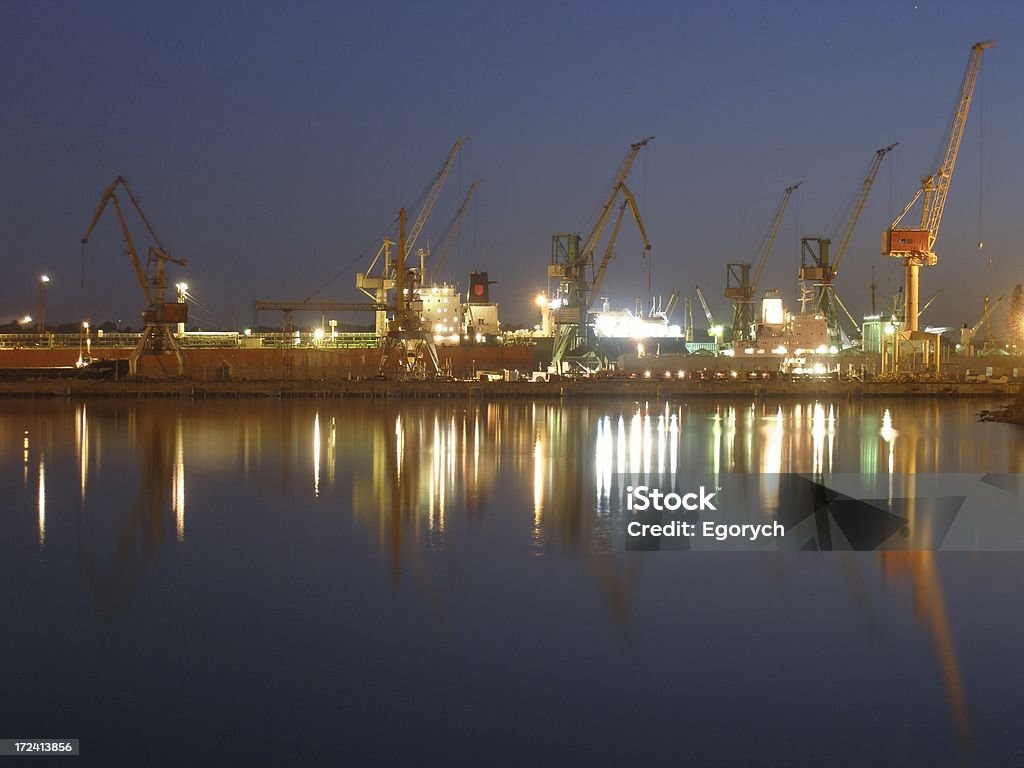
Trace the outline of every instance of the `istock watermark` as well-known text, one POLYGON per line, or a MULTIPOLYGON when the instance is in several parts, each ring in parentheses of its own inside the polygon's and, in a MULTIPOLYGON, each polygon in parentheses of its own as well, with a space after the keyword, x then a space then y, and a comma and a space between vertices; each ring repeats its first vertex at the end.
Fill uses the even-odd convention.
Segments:
POLYGON ((604 475, 598 485, 598 512, 608 522, 613 550, 829 551, 1024 551, 1024 475, 1016 473, 986 474, 948 473, 909 474, 874 472, 833 474, 681 473, 635 472, 604 475))
POLYGON ((689 511, 709 510, 716 511, 713 500, 718 491, 708 492, 705 486, 701 485, 698 491, 681 494, 672 491, 664 492, 657 488, 651 488, 645 484, 636 487, 630 486, 626 487, 627 501, 627 509, 631 511, 646 511, 650 509, 658 511, 677 511, 681 509, 689 511))

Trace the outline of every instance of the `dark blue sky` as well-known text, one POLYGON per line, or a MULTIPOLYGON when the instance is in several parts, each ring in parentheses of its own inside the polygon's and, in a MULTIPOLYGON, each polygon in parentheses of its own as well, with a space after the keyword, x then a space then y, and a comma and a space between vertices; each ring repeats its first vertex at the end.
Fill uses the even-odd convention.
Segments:
MULTIPOLYGON (((584 228, 630 142, 654 133, 630 177, 653 240, 653 284, 664 294, 700 283, 717 313, 725 317, 724 263, 750 259, 783 186, 805 180, 792 202, 761 286, 780 288, 795 304, 800 235, 822 234, 857 185, 876 148, 898 140, 882 169, 840 277, 840 294, 855 313, 867 310, 872 263, 883 293, 894 293, 903 271, 878 255, 879 233, 928 171, 943 135, 972 42, 994 36, 999 46, 987 52, 938 244, 940 264, 922 277, 922 295, 946 287, 925 321, 951 325, 980 318, 982 297, 1024 279, 1022 195, 1019 183, 1024 167, 1024 5, 1016 2, 909 2, 507 3, 76 3, 9 0, 0 5, 0 66, 5 74, 0 126, 5 162, 0 181, 0 320, 35 311, 38 274, 52 275, 47 320, 116 319, 135 323, 143 303, 112 217, 103 219, 86 253, 85 288, 80 288, 80 237, 106 184, 119 173, 128 177, 170 252, 191 262, 180 276, 224 324, 248 325, 253 300, 307 297, 355 259, 424 188, 459 135, 471 136, 425 231, 436 238, 473 178, 485 179, 447 271, 464 286, 470 268, 489 271, 505 320, 533 320, 530 296, 544 285, 552 232, 584 228), (983 255, 978 255, 979 190, 983 193, 983 255)), ((634 227, 626 225, 603 291, 624 307, 647 292, 648 271, 634 227)), ((321 296, 355 300, 354 273, 365 261, 338 277, 321 296)))

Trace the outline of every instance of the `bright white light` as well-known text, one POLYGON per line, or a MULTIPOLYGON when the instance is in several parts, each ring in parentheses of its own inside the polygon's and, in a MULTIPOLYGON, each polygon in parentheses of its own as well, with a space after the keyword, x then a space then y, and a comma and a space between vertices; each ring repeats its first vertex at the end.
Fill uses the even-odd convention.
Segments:
POLYGON ((762 302, 762 316, 765 323, 771 325, 781 325, 784 321, 784 314, 782 298, 765 298, 762 302))
POLYGON ((322 340, 324 336, 324 328, 315 328, 313 335, 315 340, 318 341, 322 340))
POLYGON ((40 277, 40 281, 43 283, 47 283, 51 281, 50 280, 49 276, 44 274, 40 277))
POLYGON ((32 316, 26 315, 21 321, 22 324, 27 324, 31 323, 33 320, 32 316))

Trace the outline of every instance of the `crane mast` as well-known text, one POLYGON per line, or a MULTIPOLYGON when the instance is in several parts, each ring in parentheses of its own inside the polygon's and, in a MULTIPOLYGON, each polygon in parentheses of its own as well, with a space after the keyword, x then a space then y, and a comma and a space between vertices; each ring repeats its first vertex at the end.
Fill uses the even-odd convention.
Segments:
POLYGON ((903 259, 905 270, 906 288, 905 295, 905 316, 908 332, 918 331, 919 272, 921 266, 934 266, 938 260, 934 249, 948 193, 984 52, 995 44, 992 39, 976 43, 972 47, 951 121, 948 129, 944 152, 939 166, 922 179, 921 186, 882 236, 882 255, 903 259), (899 227, 902 221, 918 200, 922 200, 920 224, 917 228, 899 227))
POLYGON ((786 188, 781 196, 768 232, 760 248, 752 280, 750 274, 753 264, 747 263, 727 263, 725 298, 733 300, 733 341, 752 341, 751 329, 754 323, 754 299, 770 252, 772 248, 785 213, 791 195, 802 183, 802 181, 786 188))

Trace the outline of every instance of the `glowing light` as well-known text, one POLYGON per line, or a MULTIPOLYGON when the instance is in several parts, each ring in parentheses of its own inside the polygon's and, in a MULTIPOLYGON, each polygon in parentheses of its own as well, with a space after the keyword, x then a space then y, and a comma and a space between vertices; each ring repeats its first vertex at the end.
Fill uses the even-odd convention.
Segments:
POLYGON ((762 316, 764 324, 773 325, 780 325, 784 323, 784 312, 782 298, 765 298, 762 302, 762 316))
POLYGON ((79 454, 80 470, 80 500, 84 504, 86 496, 88 474, 89 454, 89 440, 87 410, 84 404, 80 410, 76 422, 76 446, 79 454))
POLYGON ((324 338, 325 332, 323 328, 317 327, 314 331, 313 336, 315 341, 320 341, 324 338))
POLYGON ((45 546, 46 526, 46 495, 45 466, 44 455, 40 451, 38 474, 38 503, 37 508, 39 545, 41 549, 45 546))
POLYGON ((317 412, 314 419, 312 448, 313 456, 314 494, 315 497, 319 497, 320 458, 321 452, 321 437, 320 430, 319 413, 317 412))
POLYGON ((46 283, 50 282, 50 279, 48 275, 45 274, 40 276, 40 282, 45 284, 46 283))
POLYGON ((546 296, 542 293, 538 293, 535 298, 535 303, 538 307, 543 308, 547 305, 548 301, 546 296))
POLYGON ((185 527, 185 478, 184 455, 184 445, 181 420, 179 419, 176 424, 175 437, 175 458, 173 467, 172 506, 175 517, 176 529, 176 540, 180 543, 184 541, 185 527))

